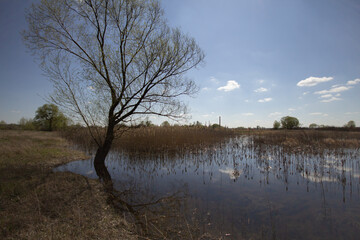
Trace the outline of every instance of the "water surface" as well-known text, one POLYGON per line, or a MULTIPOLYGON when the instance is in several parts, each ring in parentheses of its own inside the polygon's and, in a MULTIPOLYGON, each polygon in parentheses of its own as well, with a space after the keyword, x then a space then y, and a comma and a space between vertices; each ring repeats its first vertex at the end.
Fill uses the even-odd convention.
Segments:
MULTIPOLYGON (((359 150, 325 150, 318 154, 310 154, 301 151, 285 152, 281 147, 261 146, 254 146, 250 138, 240 136, 218 144, 190 151, 182 151, 182 154, 131 154, 120 151, 112 151, 106 160, 106 165, 113 181, 115 189, 120 192, 123 200, 132 205, 145 220, 147 224, 168 224, 167 229, 173 231, 184 231, 177 226, 186 224, 189 237, 195 238, 213 236, 232 239, 357 239, 360 235, 360 163, 359 150)), ((93 178, 97 177, 91 160, 77 161, 58 167, 55 171, 69 171, 93 178)))

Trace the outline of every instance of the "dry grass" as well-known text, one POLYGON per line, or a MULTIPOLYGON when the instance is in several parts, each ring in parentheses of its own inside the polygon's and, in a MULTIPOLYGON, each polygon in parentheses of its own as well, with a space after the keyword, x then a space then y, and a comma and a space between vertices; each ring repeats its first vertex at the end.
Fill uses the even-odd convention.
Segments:
POLYGON ((42 182, 32 189, 29 193, 15 201, 8 202, 8 204, 2 211, 2 216, 1 225, 4 226, 2 233, 3 238, 14 239, 128 239, 132 237, 130 232, 126 230, 132 228, 127 223, 107 202, 107 197, 104 193, 101 184, 95 181, 89 181, 85 178, 81 176, 69 173, 57 173, 48 175, 42 182))
POLYGON ((81 152, 68 149, 69 146, 67 141, 54 133, 48 132, 22 131, 12 131, 6 130, 4 131, 0 131, 0 141, 1 145, 0 152, 0 166, 21 165, 23 164, 28 165, 40 165, 44 167, 51 167, 76 159, 83 159, 87 157, 81 152))
MULTIPOLYGON (((227 137, 233 136, 240 133, 234 130, 226 128, 196 127, 183 126, 161 127, 153 126, 155 127, 148 127, 132 128, 128 129, 120 135, 117 136, 112 145, 113 149, 117 149, 126 150, 127 152, 148 153, 172 153, 182 151, 195 150, 208 145, 216 143, 227 137)), ((96 147, 88 131, 84 128, 77 128, 62 133, 62 136, 68 140, 77 144, 88 150, 96 147)))
POLYGON ((127 230, 132 228, 114 209, 107 201, 107 195, 103 190, 102 184, 95 180, 88 180, 82 176, 70 173, 54 173, 50 170, 56 165, 75 160, 82 159, 86 157, 81 151, 70 150, 67 142, 54 133, 43 132, 11 131, 0 131, 0 239, 127 239, 136 238, 127 230))
MULTIPOLYGON (((293 151, 298 150, 310 152, 314 150, 325 149, 339 149, 350 148, 355 149, 360 148, 360 132, 356 131, 332 130, 311 130, 307 129, 289 130, 239 130, 224 128, 177 126, 172 127, 145 127, 129 129, 120 136, 114 140, 112 148, 116 150, 124 150, 129 153, 150 154, 164 154, 169 155, 197 151, 201 149, 220 142, 229 137, 244 135, 248 135, 252 137, 254 146, 259 146, 263 145, 272 146, 280 146, 285 149, 293 151)), ((61 133, 66 139, 89 151, 97 149, 86 129, 81 128, 61 133)))
POLYGON ((129 152, 140 152, 144 153, 148 152, 157 153, 165 153, 163 152, 172 153, 177 152, 180 150, 184 151, 193 150, 216 143, 227 137, 235 135, 235 133, 232 129, 222 128, 192 127, 173 126, 175 127, 154 127, 134 129, 125 133, 119 138, 114 141, 114 148, 120 148, 128 151, 129 152))
POLYGON ((360 132, 341 131, 321 130, 275 130, 267 130, 255 132, 254 137, 254 143, 257 145, 263 144, 270 145, 281 146, 285 148, 291 148, 308 149, 330 149, 351 148, 355 149, 360 148, 360 132))

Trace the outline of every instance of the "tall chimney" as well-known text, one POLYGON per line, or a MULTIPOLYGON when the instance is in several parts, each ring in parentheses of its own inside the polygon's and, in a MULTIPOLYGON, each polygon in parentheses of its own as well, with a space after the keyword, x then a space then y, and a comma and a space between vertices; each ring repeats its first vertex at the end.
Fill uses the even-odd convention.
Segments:
POLYGON ((221 116, 219 116, 219 126, 221 126, 221 116))

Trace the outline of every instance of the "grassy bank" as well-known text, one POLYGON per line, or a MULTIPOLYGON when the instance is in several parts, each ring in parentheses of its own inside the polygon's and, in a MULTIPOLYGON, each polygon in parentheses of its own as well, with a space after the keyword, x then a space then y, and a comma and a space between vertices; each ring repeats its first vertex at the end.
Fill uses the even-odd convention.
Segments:
POLYGON ((0 136, 0 239, 127 239, 136 238, 128 230, 133 228, 107 203, 107 196, 103 190, 102 184, 95 180, 90 180, 82 176, 70 173, 53 173, 52 168, 58 165, 75 160, 87 158, 84 153, 70 149, 67 141, 60 137, 55 133, 27 131, 5 131, 1 130, 0 136))

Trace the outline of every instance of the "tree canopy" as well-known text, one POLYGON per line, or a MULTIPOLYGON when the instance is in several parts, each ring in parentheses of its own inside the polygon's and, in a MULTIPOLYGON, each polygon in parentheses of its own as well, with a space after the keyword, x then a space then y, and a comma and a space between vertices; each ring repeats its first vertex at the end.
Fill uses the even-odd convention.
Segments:
MULTIPOLYGON (((37 127, 41 130, 49 131, 58 130, 64 128, 68 125, 68 120, 64 115, 63 113, 59 111, 59 109, 56 105, 52 104, 44 104, 44 105, 38 108, 36 112, 36 117, 35 115, 34 121, 37 127)), ((22 119, 19 124, 27 125, 29 121, 25 120, 27 119, 22 119)))
POLYGON ((275 120, 273 124, 273 128, 275 129, 279 129, 281 124, 280 123, 280 122, 275 120))
POLYGON ((183 33, 177 28, 170 28, 166 22, 159 1, 153 0, 43 0, 31 6, 26 15, 29 29, 23 32, 24 41, 31 50, 41 58, 43 69, 53 83, 55 91, 51 98, 54 102, 82 120, 87 126, 98 147, 95 160, 106 157, 114 137, 114 133, 120 123, 132 122, 141 116, 152 114, 174 118, 184 117, 186 112, 186 106, 179 100, 178 96, 194 94, 197 90, 195 83, 184 76, 186 72, 202 63, 204 54, 193 38, 183 33), (106 126, 105 134, 92 126, 106 126))
POLYGON ((349 121, 346 125, 345 123, 344 127, 349 128, 355 128, 356 126, 355 122, 353 120, 349 121))
POLYGON ((286 116, 282 118, 281 119, 281 124, 282 128, 289 129, 291 129, 299 127, 299 121, 296 117, 286 116))

